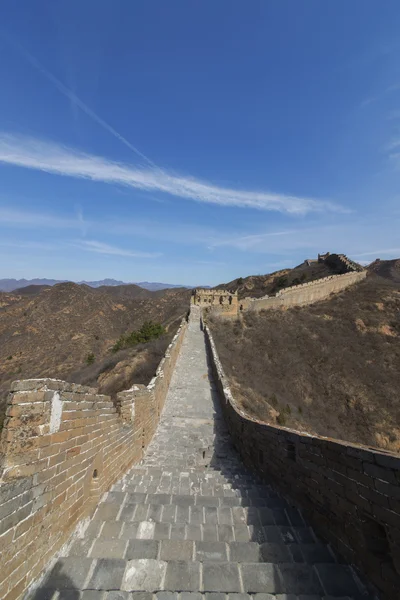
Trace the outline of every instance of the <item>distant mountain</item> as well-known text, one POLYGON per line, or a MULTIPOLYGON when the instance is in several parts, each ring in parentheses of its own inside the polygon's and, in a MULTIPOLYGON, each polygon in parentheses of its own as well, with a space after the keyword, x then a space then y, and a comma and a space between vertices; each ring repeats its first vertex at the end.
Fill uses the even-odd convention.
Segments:
MULTIPOLYGON (((0 291, 9 292, 16 290, 20 291, 21 288, 25 288, 29 286, 52 286, 59 283, 65 283, 69 280, 60 280, 35 278, 30 280, 24 279, 0 279, 0 291)), ((177 288, 187 288, 191 286, 186 286, 173 284, 153 282, 141 282, 135 284, 145 289, 152 291, 156 291, 164 289, 177 288)), ((108 278, 100 281, 82 281, 78 283, 87 285, 94 288, 106 286, 114 286, 129 285, 129 283, 113 279, 108 278)))
POLYGON ((136 282, 136 286, 137 285, 150 291, 156 291, 164 289, 177 288, 190 288, 191 286, 180 285, 178 284, 173 284, 154 282, 136 282))
MULTIPOLYGON (((102 286, 113 286, 126 285, 126 283, 118 280, 107 278, 106 279, 97 281, 81 281, 77 283, 81 284, 85 284, 91 287, 96 288, 102 286)), ((1 286, 1 281, 0 284, 1 286)))
POLYGON ((0 279, 0 291, 9 292, 14 290, 20 288, 26 287, 32 285, 40 285, 51 286, 57 283, 62 283, 67 280, 63 280, 45 279, 36 278, 31 280, 23 279, 0 279))

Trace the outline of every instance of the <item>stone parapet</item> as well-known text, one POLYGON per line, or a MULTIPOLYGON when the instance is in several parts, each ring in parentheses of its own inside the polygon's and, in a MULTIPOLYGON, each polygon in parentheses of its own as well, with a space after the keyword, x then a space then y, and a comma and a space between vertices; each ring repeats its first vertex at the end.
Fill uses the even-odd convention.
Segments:
POLYGON ((271 425, 257 421, 248 416, 235 401, 220 362, 210 330, 203 323, 213 371, 225 418, 234 444, 246 464, 269 482, 273 480, 275 485, 297 502, 318 533, 331 543, 347 561, 358 566, 378 589, 382 599, 394 600, 399 598, 400 582, 400 456, 371 448, 271 425))
POLYGON ((256 311, 308 305, 328 297, 333 293, 336 293, 364 279, 367 274, 366 270, 358 272, 355 271, 339 275, 334 275, 282 289, 274 296, 266 296, 258 299, 252 298, 245 298, 239 302, 244 310, 252 310, 256 311))
POLYGON ((80 522, 93 512, 102 494, 134 464, 139 462, 157 427, 174 367, 188 324, 184 320, 168 348, 149 386, 136 385, 118 395, 118 400, 115 405, 108 396, 98 394, 95 389, 54 379, 37 379, 17 381, 12 384, 0 446, 2 455, 0 489, 0 598, 7 600, 20 599, 30 585, 52 561, 80 522))

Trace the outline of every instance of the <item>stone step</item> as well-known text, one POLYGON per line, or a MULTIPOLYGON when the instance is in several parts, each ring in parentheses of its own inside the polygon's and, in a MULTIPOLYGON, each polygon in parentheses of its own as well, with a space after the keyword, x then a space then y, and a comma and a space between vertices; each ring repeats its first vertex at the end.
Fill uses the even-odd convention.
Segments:
POLYGON ((156 523, 183 524, 200 525, 204 524, 227 525, 245 524, 259 526, 272 525, 303 526, 304 522, 299 512, 295 509, 287 509, 263 507, 244 507, 240 506, 232 507, 226 506, 218 507, 214 506, 163 504, 121 504, 110 502, 101 502, 96 510, 92 520, 138 522, 146 521, 156 523))
POLYGON ((120 492, 114 491, 104 494, 102 502, 111 503, 122 505, 141 504, 190 506, 236 507, 240 506, 245 507, 264 507, 282 509, 289 509, 290 507, 287 501, 276 495, 266 496, 217 496, 173 494, 163 493, 127 492, 120 492))
POLYGON ((96 520, 91 522, 84 535, 84 540, 77 540, 74 544, 82 555, 80 548, 89 548, 96 537, 109 541, 115 539, 129 540, 134 539, 143 539, 166 540, 171 539, 197 541, 246 542, 253 542, 262 543, 266 542, 283 545, 290 544, 319 544, 312 529, 308 527, 294 527, 270 525, 266 526, 258 526, 243 524, 237 524, 233 526, 206 524, 201 525, 158 523, 147 521, 137 522, 105 521, 96 520))
POLYGON ((230 482, 236 480, 240 480, 251 483, 265 485, 265 483, 256 474, 249 471, 245 471, 240 462, 234 461, 236 466, 229 469, 224 468, 224 471, 207 468, 184 469, 174 468, 167 468, 145 467, 141 468, 135 467, 123 476, 123 480, 131 479, 132 481, 147 477, 156 478, 166 477, 184 479, 199 479, 203 480, 212 479, 219 482, 230 482))
POLYGON ((270 488, 266 486, 250 486, 239 484, 220 484, 188 482, 169 483, 164 485, 159 482, 146 482, 138 484, 125 483, 113 486, 111 491, 127 492, 132 493, 152 493, 150 494, 162 493, 178 495, 202 495, 224 497, 276 497, 279 495, 270 488))
POLYGON ((95 558, 115 558, 129 560, 143 558, 164 560, 211 561, 222 562, 226 561, 241 562, 287 562, 311 564, 328 563, 336 562, 335 556, 326 545, 320 543, 302 544, 265 543, 259 544, 255 542, 229 542, 190 540, 179 540, 165 539, 161 540, 149 539, 130 539, 122 534, 120 538, 112 538, 101 535, 91 540, 91 543, 75 542, 70 555, 95 558))
POLYGON ((315 594, 319 599, 325 596, 332 598, 350 598, 357 600, 364 598, 363 590, 351 568, 343 565, 322 563, 317 565, 286 563, 234 562, 167 560, 142 558, 129 560, 104 558, 97 559, 74 557, 67 557, 58 560, 41 589, 42 598, 51 598, 51 590, 62 590, 62 597, 76 598, 79 596, 68 595, 67 590, 75 590, 142 592, 156 593, 161 591, 178 592, 203 592, 263 594, 263 600, 268 600, 267 594, 286 594, 301 595, 302 600, 315 594))
POLYGON ((110 502, 121 505, 132 504, 157 504, 161 505, 174 504, 181 506, 243 506, 245 507, 254 506, 276 508, 289 508, 290 506, 288 502, 276 495, 265 496, 209 496, 197 494, 181 494, 134 492, 114 492, 105 493, 101 502, 110 502))
MULTIPOLYGON (((196 474, 208 476, 220 477, 222 478, 227 476, 231 477, 235 475, 244 479, 260 480, 258 476, 250 471, 246 470, 240 460, 236 459, 235 461, 232 461, 230 467, 226 461, 224 461, 223 470, 221 465, 216 468, 200 466, 188 468, 184 470, 176 468, 172 463, 167 467, 153 466, 145 465, 132 467, 124 476, 145 475, 151 475, 155 476, 166 475, 179 476, 196 475, 196 474)), ((205 448, 203 452, 209 452, 209 448, 205 448)), ((202 451, 199 447, 198 452, 202 451)))

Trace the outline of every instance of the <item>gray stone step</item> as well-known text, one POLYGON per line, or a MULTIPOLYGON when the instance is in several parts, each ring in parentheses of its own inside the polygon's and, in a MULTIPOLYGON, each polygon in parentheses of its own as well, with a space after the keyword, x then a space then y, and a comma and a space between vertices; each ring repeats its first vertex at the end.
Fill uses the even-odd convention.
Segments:
POLYGON ((109 541, 114 539, 127 540, 137 539, 166 540, 170 539, 196 541, 249 542, 278 544, 282 546, 289 545, 307 544, 320 548, 325 545, 318 542, 312 529, 307 527, 268 526, 260 527, 244 524, 238 524, 233 526, 205 524, 201 525, 157 523, 147 521, 139 522, 107 521, 92 521, 85 533, 84 540, 75 540, 71 552, 84 555, 93 542, 97 538, 109 541))
POLYGON ((128 483, 121 485, 118 490, 114 485, 112 491, 119 491, 133 493, 149 493, 153 494, 160 493, 168 493, 176 495, 200 495, 224 497, 236 496, 241 497, 280 497, 269 488, 259 486, 253 486, 222 484, 214 484, 207 482, 184 482, 172 483, 164 485, 158 482, 146 482, 141 484, 132 484, 128 483))
POLYGON ((172 379, 160 423, 141 464, 134 467, 104 495, 82 539, 75 540, 66 551, 67 556, 59 559, 34 600, 370 600, 352 569, 340 563, 327 545, 320 542, 305 522, 301 513, 271 487, 244 467, 234 449, 221 416, 215 388, 208 366, 204 338, 197 322, 191 320, 172 379))
POLYGON ((335 598, 349 597, 358 600, 363 599, 363 590, 358 583, 351 568, 343 565, 324 563, 312 566, 306 564, 249 562, 243 563, 232 561, 169 560, 142 558, 129 560, 104 558, 95 559, 87 558, 68 557, 59 559, 46 580, 42 588, 42 599, 51 597, 51 590, 62 590, 62 594, 68 597, 67 590, 77 590, 141 592, 156 593, 160 591, 179 592, 204 592, 261 594, 271 594, 316 595, 318 599, 328 596, 335 598))
POLYGON ((211 561, 222 562, 226 561, 241 562, 287 562, 313 564, 337 562, 334 556, 326 545, 313 543, 307 544, 287 544, 266 542, 261 544, 257 542, 229 542, 173 539, 165 538, 161 540, 130 538, 121 531, 118 537, 105 536, 101 535, 89 541, 77 541, 69 555, 96 558, 115 558, 128 560, 141 558, 167 560, 184 560, 211 561))
POLYGON ((304 525, 301 515, 296 510, 274 509, 266 507, 247 507, 237 506, 233 507, 225 506, 220 507, 210 506, 165 504, 128 504, 122 505, 110 502, 103 502, 98 507, 93 518, 94 520, 109 521, 139 522, 146 521, 157 523, 184 524, 199 525, 204 524, 227 525, 233 526, 237 524, 244 524, 257 526, 274 525, 304 525))
POLYGON ((262 496, 218 496, 195 494, 188 494, 152 493, 121 491, 112 491, 104 495, 103 502, 110 502, 121 505, 140 504, 160 504, 164 505, 173 504, 183 506, 199 505, 200 506, 214 506, 218 507, 223 506, 242 506, 247 507, 251 506, 277 508, 289 508, 290 506, 287 501, 276 495, 262 496))

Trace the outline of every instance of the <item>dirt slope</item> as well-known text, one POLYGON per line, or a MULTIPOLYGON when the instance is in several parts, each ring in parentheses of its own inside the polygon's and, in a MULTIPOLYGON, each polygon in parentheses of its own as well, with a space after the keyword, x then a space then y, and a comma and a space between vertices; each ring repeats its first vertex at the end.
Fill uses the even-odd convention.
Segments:
POLYGON ((324 277, 337 273, 334 269, 326 264, 313 263, 309 267, 303 263, 292 269, 286 269, 275 272, 271 274, 261 275, 253 275, 243 278, 239 278, 225 284, 220 284, 215 288, 235 291, 237 288, 239 299, 246 297, 252 297, 257 298, 267 295, 272 295, 284 287, 315 280, 324 277))
POLYGON ((26 296, 0 293, 0 405, 4 405, 10 384, 14 379, 45 377, 68 379, 75 373, 82 383, 97 384, 94 374, 99 369, 113 370, 117 366, 119 358, 128 360, 124 367, 126 374, 134 356, 137 367, 146 357, 153 360, 148 370, 141 368, 144 378, 153 374, 155 356, 160 358, 169 340, 167 336, 161 345, 148 345, 111 356, 110 348, 120 336, 138 328, 147 320, 160 322, 170 329, 170 335, 175 330, 180 319, 188 310, 190 290, 174 289, 153 293, 136 286, 120 286, 129 289, 121 293, 120 287, 97 288, 71 283, 61 283, 35 294, 26 296), (94 353, 95 361, 88 371, 86 360, 90 353, 94 353), (139 361, 139 352, 143 355, 139 361))
POLYGON ((372 274, 366 280, 328 300, 306 307, 257 313, 244 313, 242 321, 231 322, 215 319, 211 324, 219 354, 236 396, 242 403, 246 411, 262 421, 276 423, 300 430, 400 452, 400 284, 372 274))
POLYGON ((380 260, 378 259, 372 263, 368 267, 368 271, 375 274, 390 280, 396 283, 400 283, 400 259, 386 260, 380 260))

